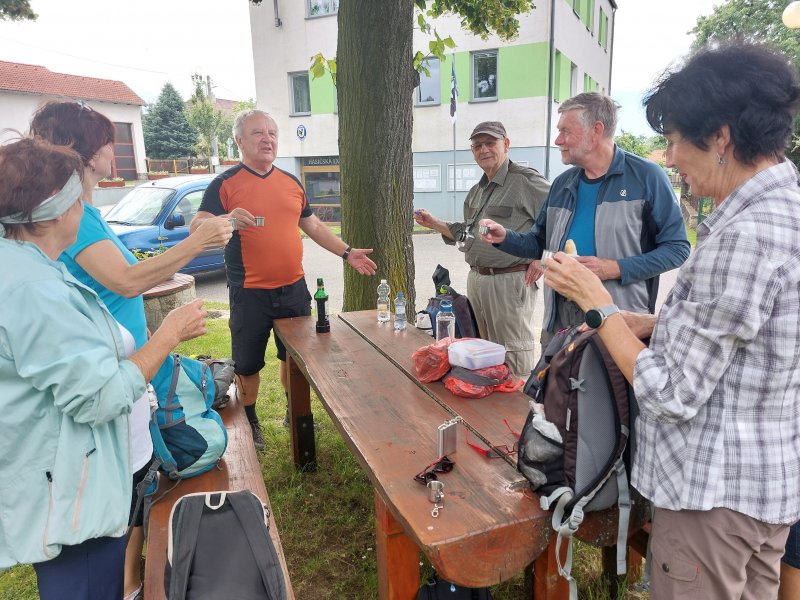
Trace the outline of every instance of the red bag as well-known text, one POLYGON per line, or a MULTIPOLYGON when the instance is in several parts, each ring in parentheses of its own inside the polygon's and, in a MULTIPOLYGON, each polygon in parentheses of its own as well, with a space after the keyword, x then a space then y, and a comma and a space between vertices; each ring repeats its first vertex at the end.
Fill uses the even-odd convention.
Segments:
POLYGON ((412 354, 412 359, 417 377, 422 383, 427 383, 439 380, 450 370, 450 365, 448 355, 448 348, 450 344, 459 340, 448 337, 425 346, 419 349, 412 354))
POLYGON ((452 393, 457 396, 469 398, 482 398, 489 395, 494 391, 512 392, 521 388, 524 383, 521 379, 511 376, 507 364, 503 364, 475 370, 471 370, 460 367, 453 367, 443 380, 445 387, 452 393))

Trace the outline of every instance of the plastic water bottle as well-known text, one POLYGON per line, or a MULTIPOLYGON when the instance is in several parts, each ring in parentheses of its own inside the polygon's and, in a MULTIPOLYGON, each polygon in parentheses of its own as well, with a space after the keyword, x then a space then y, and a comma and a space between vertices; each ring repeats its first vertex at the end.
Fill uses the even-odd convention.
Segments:
POLYGON ((377 301, 377 316, 378 322, 387 322, 390 320, 389 301, 390 288, 386 280, 382 279, 377 289, 378 298, 377 301))
POLYGON ((402 291, 398 291, 394 303, 395 312, 394 319, 394 326, 395 330, 406 330, 406 302, 402 291))
POLYGON ((439 311, 436 316, 436 341, 449 337, 455 338, 455 316, 452 310, 452 302, 445 300, 440 302, 439 311))

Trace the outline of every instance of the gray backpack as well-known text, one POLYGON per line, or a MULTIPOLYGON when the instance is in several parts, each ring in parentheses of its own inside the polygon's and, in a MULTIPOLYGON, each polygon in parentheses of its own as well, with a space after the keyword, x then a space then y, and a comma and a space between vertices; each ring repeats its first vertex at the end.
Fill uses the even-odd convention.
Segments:
POLYGON ((287 594, 281 563, 269 533, 269 509, 249 490, 232 492, 215 492, 187 494, 179 499, 173 507, 169 520, 167 558, 165 569, 165 592, 169 600, 217 600, 221 598, 235 598, 239 600, 286 600, 287 594))
POLYGON ((559 571, 570 583, 571 598, 577 598, 577 588, 571 575, 572 537, 583 521, 584 513, 619 506, 619 524, 617 540, 617 574, 626 574, 626 545, 631 502, 624 454, 629 437, 632 391, 594 329, 582 333, 575 327, 558 334, 549 345, 525 386, 525 391, 535 399, 519 440, 518 468, 538 494, 543 510, 553 510, 552 525, 557 534, 557 552, 559 571), (559 551, 563 537, 568 540, 567 561, 561 566, 559 551))

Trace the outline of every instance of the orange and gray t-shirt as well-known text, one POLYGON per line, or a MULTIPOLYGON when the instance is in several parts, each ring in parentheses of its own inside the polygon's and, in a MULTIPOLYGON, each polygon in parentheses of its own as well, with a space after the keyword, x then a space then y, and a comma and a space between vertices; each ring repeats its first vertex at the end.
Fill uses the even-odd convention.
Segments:
POLYGON ((274 166, 267 174, 261 176, 241 163, 216 177, 205 191, 199 210, 218 215, 229 213, 240 206, 255 216, 264 216, 264 227, 250 227, 235 231, 225 250, 226 273, 229 284, 248 288, 273 289, 294 283, 304 276, 302 265, 303 247, 299 229, 299 220, 313 214, 301 183, 291 174, 274 166))

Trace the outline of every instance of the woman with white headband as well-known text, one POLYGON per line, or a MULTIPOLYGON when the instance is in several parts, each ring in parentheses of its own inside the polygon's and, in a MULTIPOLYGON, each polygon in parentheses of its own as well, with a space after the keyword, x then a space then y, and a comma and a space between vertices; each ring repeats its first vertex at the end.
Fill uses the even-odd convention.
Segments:
MULTIPOLYGON (((31 122, 31 133, 52 143, 69 146, 80 155, 83 165, 83 197, 85 208, 77 240, 58 258, 77 279, 94 290, 119 322, 131 332, 138 349, 148 338, 142 294, 175 273, 201 252, 227 244, 233 232, 228 218, 221 216, 203 224, 186 239, 164 253, 142 262, 137 261, 106 223, 97 208, 92 205, 92 192, 98 181, 112 174, 114 125, 106 116, 81 103, 70 101, 54 101, 46 104, 37 111, 31 122)), ((149 429, 150 414, 147 398, 134 404, 132 419, 133 497, 131 501, 131 518, 133 526, 126 555, 124 600, 133 600, 142 596, 140 564, 144 540, 143 525, 143 507, 137 500, 136 488, 145 477, 152 458, 152 446, 149 429)))
POLYGON ((0 491, 0 570, 21 563, 34 563, 41 599, 101 600, 122 598, 124 560, 131 485, 129 417, 134 401, 144 393, 146 384, 177 343, 205 334, 205 314, 201 299, 171 312, 146 344, 136 351, 131 334, 117 323, 92 290, 77 281, 56 258, 75 240, 83 213, 80 157, 72 150, 35 139, 26 139, 0 147, 0 262, 3 266, 0 288, 3 305, 0 315, 0 491))

